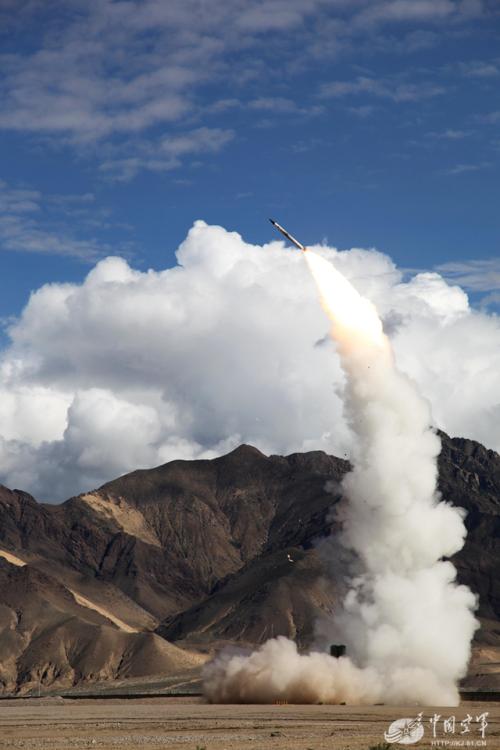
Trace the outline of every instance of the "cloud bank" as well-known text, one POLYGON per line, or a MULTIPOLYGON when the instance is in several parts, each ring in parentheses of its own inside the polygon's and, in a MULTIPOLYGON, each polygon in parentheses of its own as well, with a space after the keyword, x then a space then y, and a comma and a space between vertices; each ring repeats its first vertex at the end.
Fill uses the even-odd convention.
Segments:
MULTIPOLYGON (((197 221, 177 251, 178 266, 162 271, 137 272, 121 258, 109 257, 97 264, 82 284, 48 284, 33 293, 20 318, 9 328, 10 341, 0 358, 0 482, 28 490, 51 502, 96 486, 121 473, 178 458, 213 457, 245 441, 274 454, 314 448, 349 456, 354 442, 342 412, 343 377, 313 283, 301 256, 276 241, 263 247, 246 244, 238 234, 197 221)), ((393 345, 399 368, 414 380, 431 405, 435 424, 451 433, 475 438, 500 450, 500 345, 499 318, 470 309, 466 294, 434 273, 421 273, 406 281, 388 257, 373 250, 354 249, 342 252, 324 246, 316 250, 350 279, 357 289, 375 303, 393 345)))

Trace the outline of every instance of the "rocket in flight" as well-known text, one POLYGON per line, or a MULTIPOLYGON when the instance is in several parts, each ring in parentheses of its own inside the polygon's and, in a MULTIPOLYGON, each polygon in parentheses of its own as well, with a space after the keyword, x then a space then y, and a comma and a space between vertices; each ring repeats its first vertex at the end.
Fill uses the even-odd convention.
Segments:
POLYGON ((278 231, 294 245, 299 249, 305 252, 307 251, 307 247, 303 245, 284 229, 279 223, 272 219, 268 219, 278 231))

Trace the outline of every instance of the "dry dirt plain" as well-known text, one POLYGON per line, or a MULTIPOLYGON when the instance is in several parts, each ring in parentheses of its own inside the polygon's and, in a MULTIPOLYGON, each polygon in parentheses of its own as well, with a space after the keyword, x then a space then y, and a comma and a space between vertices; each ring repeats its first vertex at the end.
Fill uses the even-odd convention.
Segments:
MULTIPOLYGON (((318 750, 365 750, 383 741, 383 733, 394 719, 416 715, 415 709, 381 706, 367 707, 272 705, 206 705, 199 699, 171 698, 86 700, 42 699, 0 701, 0 748, 23 748, 27 750, 63 750, 77 748, 95 748, 101 750, 130 750, 138 748, 167 748, 171 750, 318 750)), ((469 714, 474 718, 485 710, 489 712, 485 747, 489 750, 500 750, 500 703, 467 703, 455 709, 424 708, 425 736, 414 747, 420 750, 431 747, 432 732, 428 720, 435 712, 446 718, 454 713, 458 725, 454 734, 443 735, 442 724, 438 727, 438 738, 450 744, 440 746, 450 750, 455 747, 481 747, 477 726, 471 724, 471 734, 461 735, 459 722, 469 714)))

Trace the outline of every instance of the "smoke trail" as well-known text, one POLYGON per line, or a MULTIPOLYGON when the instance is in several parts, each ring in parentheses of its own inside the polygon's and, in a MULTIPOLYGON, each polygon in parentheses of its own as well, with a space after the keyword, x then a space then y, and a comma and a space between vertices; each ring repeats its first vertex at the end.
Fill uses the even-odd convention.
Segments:
POLYGON ((342 637, 351 656, 335 659, 324 653, 299 654, 294 644, 285 638, 272 639, 250 655, 222 654, 204 669, 204 691, 211 701, 268 702, 281 698, 292 702, 369 703, 374 702, 455 705, 459 702, 457 682, 466 672, 473 633, 477 626, 473 613, 477 600, 467 587, 456 584, 453 564, 442 560, 462 548, 466 533, 461 510, 441 501, 436 491, 439 440, 432 428, 428 405, 418 394, 413 383, 396 369, 392 352, 375 309, 328 261, 309 251, 304 255, 319 290, 322 304, 332 323, 331 337, 335 340, 347 381, 345 396, 345 413, 357 438, 352 458, 353 470, 343 479, 343 491, 347 501, 343 511, 343 530, 339 542, 356 556, 358 573, 348 581, 348 590, 341 607, 330 623, 331 633, 342 637))

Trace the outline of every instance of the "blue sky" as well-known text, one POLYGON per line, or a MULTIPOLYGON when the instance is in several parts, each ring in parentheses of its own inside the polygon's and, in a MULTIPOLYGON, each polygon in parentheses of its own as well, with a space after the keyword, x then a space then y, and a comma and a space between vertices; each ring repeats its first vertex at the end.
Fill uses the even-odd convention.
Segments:
POLYGON ((476 304, 497 305, 500 286, 498 184, 500 156, 500 10, 497 3, 478 0, 233 0, 182 0, 130 2, 51 2, 4 0, 0 5, 2 79, 0 199, 0 239, 1 259, 0 316, 5 320, 21 311, 31 290, 44 283, 81 280, 100 257, 123 254, 138 269, 168 267, 175 263, 174 252, 196 218, 240 232, 248 242, 260 243, 275 238, 266 217, 275 217, 306 244, 326 239, 336 247, 375 247, 389 254, 401 268, 436 269, 465 286, 476 304))
POLYGON ((336 352, 324 345, 327 324, 301 254, 287 251, 267 219, 273 216, 305 244, 327 243, 322 252, 378 309, 401 371, 409 375, 431 407, 433 423, 451 434, 473 438, 500 450, 500 222, 498 183, 500 156, 500 6, 497 0, 142 0, 0 0, 0 262, 0 482, 51 501, 94 487, 125 472, 179 458, 211 458, 247 441, 269 454, 318 449, 348 456, 353 439, 343 414, 342 373, 336 352))

